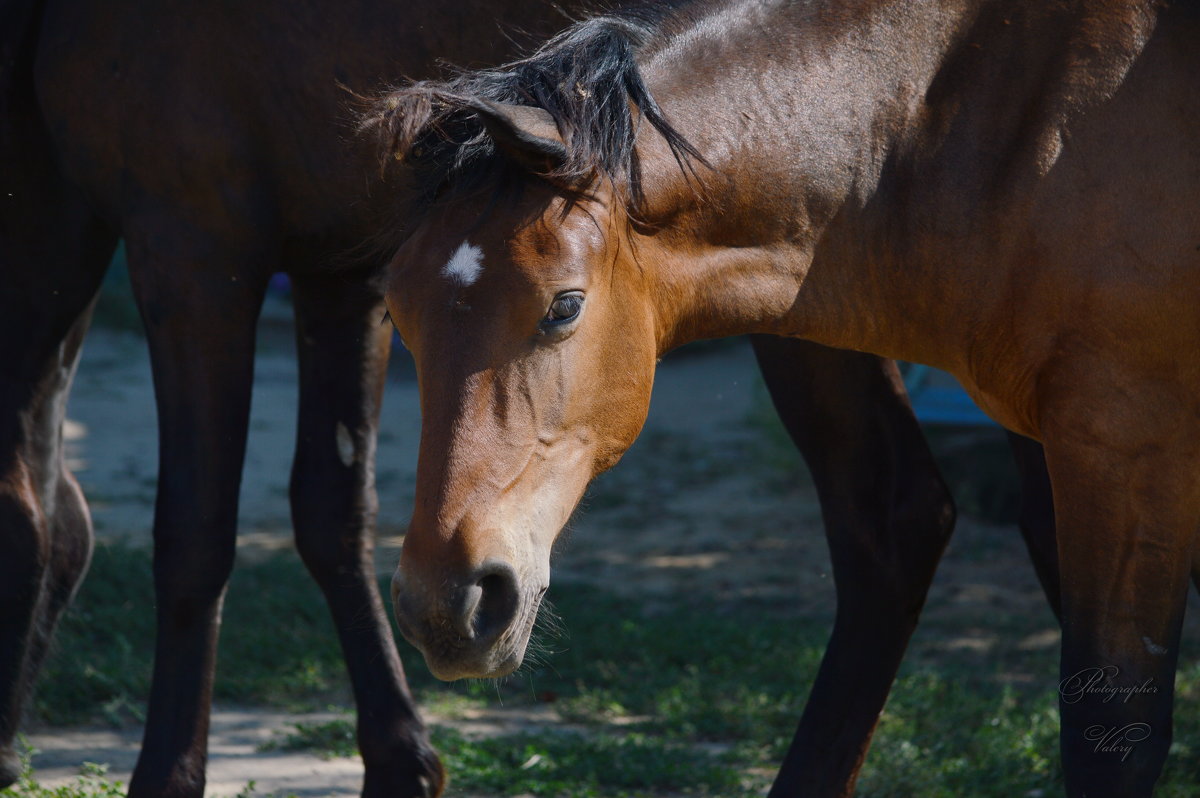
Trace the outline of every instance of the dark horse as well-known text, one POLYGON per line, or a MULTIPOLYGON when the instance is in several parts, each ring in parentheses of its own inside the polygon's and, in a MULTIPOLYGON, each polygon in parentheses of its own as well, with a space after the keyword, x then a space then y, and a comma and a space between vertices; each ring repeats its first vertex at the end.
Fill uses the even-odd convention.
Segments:
POLYGON ((442 791, 443 774, 409 695, 372 569, 374 439, 390 339, 379 290, 358 275, 330 275, 331 256, 360 241, 374 213, 365 189, 376 172, 373 155, 346 147, 354 132, 349 91, 377 90, 385 76, 428 74, 437 56, 488 64, 503 59, 514 45, 497 31, 496 19, 546 34, 563 25, 562 13, 543 0, 513 0, 483 15, 441 4, 374 1, 174 5, 134 0, 101 3, 66 0, 2 0, 0 9, 0 469, 0 787, 15 780, 17 763, 12 745, 21 709, 55 621, 88 565, 92 535, 84 498, 62 462, 61 421, 92 300, 119 235, 127 242, 130 272, 151 351, 160 430, 160 472, 154 522, 157 644, 143 749, 129 791, 136 796, 200 796, 203 792, 208 718, 221 600, 234 556, 236 516, 253 370, 255 324, 269 277, 286 270, 294 285, 301 396, 290 498, 298 550, 329 602, 353 683, 367 796, 427 796, 442 791), (350 456, 339 455, 339 441, 352 443, 350 456))
MULTIPOLYGON (((392 317, 417 361, 424 414, 415 510, 392 590, 400 627, 442 678, 500 675, 519 665, 549 575, 549 549, 590 478, 620 458, 644 420, 657 357, 687 340, 751 332, 799 338, 937 365, 953 372, 993 418, 1044 445, 1053 493, 1063 629, 1061 742, 1068 794, 1127 798, 1150 795, 1170 746, 1173 688, 1183 609, 1200 511, 1200 237, 1196 210, 1200 188, 1200 14, 1195 3, 1142 0, 814 0, 704 0, 660 17, 599 17, 572 28, 532 56, 503 68, 410 87, 388 97, 373 119, 396 157, 416 167, 429 208, 393 259, 387 296, 392 317), (1128 701, 1079 692, 1079 678, 1097 672, 1128 701)), ((849 793, 888 685, 818 683, 772 794, 835 795, 849 793)), ((870 662, 882 645, 864 632, 902 637, 917 594, 889 564, 906 540, 863 536, 840 547, 885 561, 858 576, 898 580, 862 591, 873 598, 890 593, 898 607, 881 609, 898 630, 846 618, 881 608, 839 595, 840 653, 827 653, 821 677, 856 655, 870 662)))
MULTIPOLYGON (((376 226, 375 156, 349 148, 347 91, 368 92, 384 77, 426 74, 437 55, 462 63, 498 62, 513 48, 496 24, 547 34, 561 25, 561 14, 547 0, 511 0, 489 6, 380 0, 274 3, 166 9, 161 3, 0 0, 0 490, 0 787, 17 777, 12 738, 54 623, 76 588, 91 554, 91 528, 84 499, 62 460, 61 422, 91 303, 118 236, 128 241, 131 275, 152 351, 161 438, 159 494, 154 523, 158 640, 144 748, 129 791, 136 796, 198 796, 203 792, 208 716, 220 603, 233 558, 236 510, 250 395, 255 323, 267 278, 279 269, 290 273, 295 290, 301 398, 291 496, 298 549, 328 599, 354 685, 367 796, 422 796, 439 792, 443 778, 408 693, 372 577, 370 532, 376 504, 372 481, 375 430, 388 346, 380 293, 370 280, 330 272, 326 265, 376 226), (339 456, 338 439, 355 444, 349 464, 339 456)), ((832 694, 835 676, 849 674, 863 696, 839 705, 810 705, 811 728, 855 730, 874 722, 953 522, 952 506, 888 361, 797 341, 761 337, 755 345, 774 398, 817 478, 833 551, 842 609, 816 691, 832 694), (857 655, 866 646, 877 662, 867 669, 857 655)), ((852 772, 862 751, 842 745, 831 772, 852 772)))

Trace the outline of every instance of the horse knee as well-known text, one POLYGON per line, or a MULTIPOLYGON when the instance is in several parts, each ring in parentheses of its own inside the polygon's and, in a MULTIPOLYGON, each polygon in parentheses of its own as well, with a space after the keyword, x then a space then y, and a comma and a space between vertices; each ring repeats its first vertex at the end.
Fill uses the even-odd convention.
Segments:
POLYGON ((918 546, 936 547, 940 551, 947 543, 953 531, 957 517, 957 507, 947 487, 940 477, 927 476, 916 480, 902 481, 897 487, 890 513, 893 526, 905 532, 918 546))
POLYGON ((165 544, 157 537, 154 558, 155 586, 160 623, 169 623, 176 628, 187 628, 208 622, 218 607, 232 571, 235 552, 234 539, 214 544, 199 533, 183 537, 187 544, 165 544))
POLYGON ((925 477, 897 481, 883 526, 874 542, 871 556, 879 568, 876 589, 886 591, 894 608, 908 614, 918 614, 923 605, 937 565, 954 529, 957 512, 953 499, 940 477, 925 477))

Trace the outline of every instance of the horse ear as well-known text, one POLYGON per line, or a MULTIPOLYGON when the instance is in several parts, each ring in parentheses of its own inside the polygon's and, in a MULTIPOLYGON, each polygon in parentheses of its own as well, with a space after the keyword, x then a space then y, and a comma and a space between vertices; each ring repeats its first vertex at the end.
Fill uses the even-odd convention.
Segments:
POLYGON ((534 173, 545 174, 555 171, 566 163, 568 156, 566 147, 551 114, 543 108, 504 103, 495 103, 478 99, 471 102, 470 107, 484 124, 485 128, 500 150, 519 164, 534 173))

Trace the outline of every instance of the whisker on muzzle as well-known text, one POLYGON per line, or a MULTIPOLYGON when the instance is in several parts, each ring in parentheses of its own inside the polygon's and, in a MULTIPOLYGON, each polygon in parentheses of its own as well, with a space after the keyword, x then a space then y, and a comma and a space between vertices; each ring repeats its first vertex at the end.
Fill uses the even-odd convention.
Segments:
POLYGON ((534 624, 534 635, 543 636, 553 639, 566 638, 567 634, 565 626, 558 611, 549 600, 543 597, 534 624))
POLYGON ((566 638, 566 630, 558 613, 551 603, 543 597, 536 616, 527 646, 524 662, 518 672, 528 672, 546 666, 552 667, 551 658, 565 650, 554 645, 555 640, 561 641, 566 638))

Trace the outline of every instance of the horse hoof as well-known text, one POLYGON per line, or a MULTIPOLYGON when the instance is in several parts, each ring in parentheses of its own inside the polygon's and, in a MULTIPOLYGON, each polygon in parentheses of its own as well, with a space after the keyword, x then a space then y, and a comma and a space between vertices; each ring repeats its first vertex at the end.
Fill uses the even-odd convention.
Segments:
POLYGON ((0 748, 0 789, 6 788, 16 783, 22 774, 23 769, 20 757, 11 747, 0 748))
POLYGON ((414 759, 405 767, 397 767, 394 761, 388 769, 367 767, 362 791, 362 798, 439 798, 443 793, 446 781, 445 770, 435 751, 424 740, 412 744, 406 754, 414 759))

